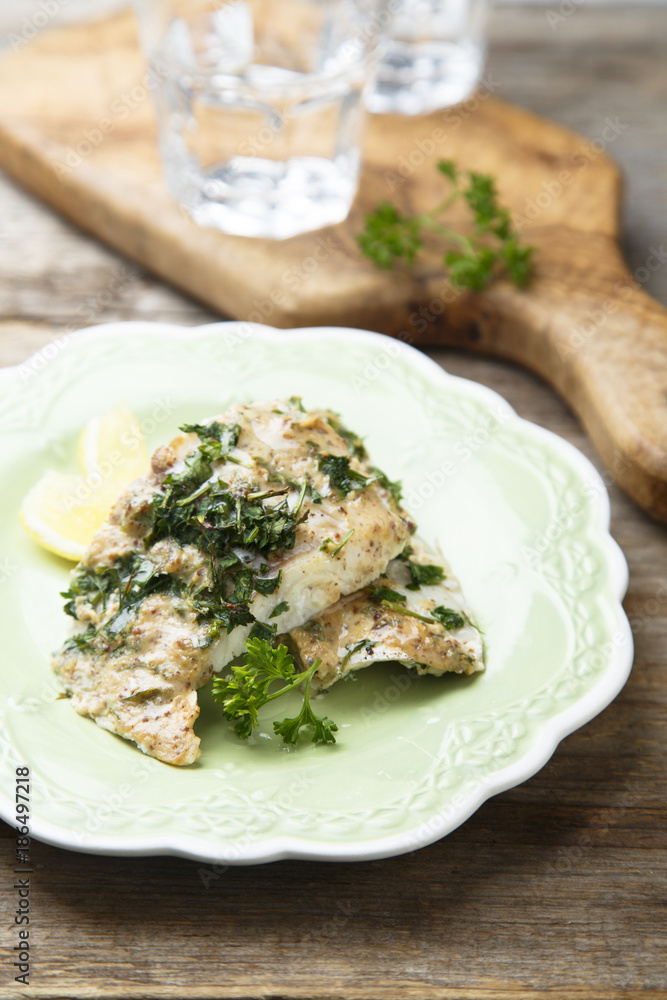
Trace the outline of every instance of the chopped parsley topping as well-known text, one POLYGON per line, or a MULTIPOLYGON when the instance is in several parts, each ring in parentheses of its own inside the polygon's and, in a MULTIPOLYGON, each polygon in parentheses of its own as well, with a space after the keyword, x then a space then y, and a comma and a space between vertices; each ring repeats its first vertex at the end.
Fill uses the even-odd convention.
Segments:
POLYGON ((444 571, 442 567, 434 564, 421 565, 408 559, 406 560, 411 576, 411 583, 407 585, 407 589, 412 590, 418 590, 423 586, 429 586, 437 584, 443 581, 444 577, 444 571))
POLYGON ((363 489, 378 480, 376 476, 369 478, 351 468, 349 456, 336 456, 327 454, 319 456, 319 469, 328 476, 331 488, 344 495, 350 492, 363 489))
POLYGON ((449 608, 442 606, 437 606, 432 612, 433 618, 449 630, 461 628, 466 622, 466 616, 449 608))
POLYGON ((345 427, 337 416, 329 412, 327 415, 329 423, 336 433, 345 441, 349 455, 363 461, 368 460, 368 455, 362 439, 352 431, 345 427))
POLYGON ((403 605, 394 601, 387 599, 383 599, 381 603, 385 606, 395 611, 397 611, 407 616, 413 617, 429 624, 435 624, 434 619, 427 617, 407 608, 403 605))
POLYGON ((373 600, 377 600, 382 602, 389 601, 391 602, 405 604, 407 600, 405 595, 386 586, 382 586, 370 589, 370 596, 373 600))
POLYGON ((92 624, 83 632, 76 633, 65 644, 65 650, 77 648, 81 650, 112 646, 118 642, 118 637, 129 624, 140 603, 150 594, 169 592, 179 594, 183 586, 170 575, 156 572, 156 567, 150 560, 136 553, 119 556, 112 566, 92 569, 81 566, 75 571, 68 590, 60 594, 66 601, 64 611, 78 621, 77 599, 81 598, 98 613, 105 613, 108 605, 118 604, 111 616, 98 630, 92 624))
POLYGON ((273 643, 277 633, 277 625, 265 623, 259 621, 255 621, 249 634, 249 638, 260 639, 273 643))
MULTIPOLYGON (((184 470, 165 476, 163 493, 155 492, 149 533, 144 541, 147 556, 134 553, 118 558, 111 567, 78 570, 65 596, 67 613, 78 619, 76 599, 82 597, 97 611, 105 612, 112 595, 118 602, 112 617, 97 630, 91 627, 69 640, 68 647, 81 649, 114 643, 117 647, 139 604, 153 592, 177 594, 207 627, 208 645, 222 633, 243 625, 252 625, 256 621, 248 606, 254 594, 271 595, 280 586, 281 574, 266 576, 270 566, 264 561, 272 554, 294 547, 297 526, 305 520, 308 512, 300 513, 307 486, 303 484, 294 510, 289 503, 290 486, 258 492, 250 486, 232 490, 224 480, 213 478, 213 463, 228 458, 239 440, 240 427, 215 421, 207 425, 185 424, 180 429, 186 433, 196 433, 202 442, 187 459, 184 470), (181 546, 193 545, 208 557, 207 577, 193 586, 168 573, 159 572, 149 556, 151 547, 167 537, 181 546), (239 550, 263 557, 258 569, 239 555, 239 550)), ((262 639, 275 635, 275 627, 267 626, 260 630, 262 639)))
POLYGON ((373 640, 363 639, 349 646, 345 647, 347 651, 341 663, 341 669, 344 668, 353 654, 365 648, 368 655, 372 655, 373 648, 377 645, 377 642, 373 640))
MULTIPOLYGON (((241 626, 252 625, 251 635, 266 642, 275 638, 276 626, 257 622, 249 607, 255 594, 270 595, 280 587, 281 575, 269 576, 271 555, 294 548, 297 528, 309 515, 302 510, 305 497, 318 504, 323 498, 310 481, 272 480, 276 485, 259 491, 252 483, 235 487, 214 475, 214 463, 236 460, 232 454, 242 433, 238 423, 183 423, 181 432, 197 435, 201 443, 187 456, 183 470, 166 475, 161 489, 154 492, 148 532, 144 540, 146 554, 134 553, 117 558, 111 567, 93 568, 79 567, 65 596, 67 613, 78 619, 82 604, 91 606, 98 614, 106 616, 109 601, 114 612, 98 629, 91 625, 68 640, 66 649, 116 649, 125 641, 139 605, 151 594, 164 593, 178 597, 206 627, 204 645, 210 644, 222 634, 241 626), (194 583, 158 569, 150 557, 152 546, 168 538, 181 547, 192 545, 205 556, 204 573, 199 573, 194 583)), ((351 468, 351 458, 368 458, 362 441, 333 417, 331 426, 345 439, 349 456, 319 455, 319 469, 328 476, 331 490, 345 495, 379 481, 388 488, 395 486, 377 469, 370 478, 351 468)), ((355 532, 351 528, 338 544, 328 539, 321 548, 336 558, 355 532)), ((277 617, 289 606, 281 601, 270 616, 277 617)), ((305 413, 298 397, 289 401, 305 413)))
MULTIPOLYGON (((369 457, 362 439, 355 433, 344 426, 337 415, 328 413, 328 421, 337 434, 345 441, 350 456, 362 461, 368 462, 369 457)), ((367 484, 377 481, 382 487, 388 491, 397 505, 400 501, 402 494, 402 484, 398 481, 391 481, 382 470, 372 466, 371 471, 374 475, 367 480, 367 484)))
POLYGON ((350 528, 340 543, 334 546, 334 549, 329 547, 334 544, 332 538, 326 538, 320 547, 320 550, 326 552, 336 558, 337 556, 345 545, 351 538, 355 532, 355 528, 350 528))
POLYGON ((277 604, 269 616, 269 618, 273 618, 277 617, 281 615, 289 610, 289 603, 286 601, 282 601, 278 604, 277 604))
MULTIPOLYGON (((221 479, 212 479, 212 462, 226 457, 238 441, 239 430, 236 425, 225 426, 216 422, 203 428, 205 439, 188 461, 186 471, 165 477, 166 493, 157 495, 154 502, 151 529, 145 544, 148 548, 163 538, 173 538, 182 546, 192 544, 210 557, 211 579, 205 591, 198 592, 194 604, 199 616, 209 622, 211 637, 216 638, 223 626, 229 632, 239 624, 251 624, 256 620, 248 608, 254 592, 269 596, 279 587, 281 576, 271 577, 260 576, 269 569, 265 562, 257 570, 243 562, 238 555, 239 548, 264 557, 294 547, 297 527, 308 516, 301 512, 307 484, 302 484, 296 506, 291 510, 289 503, 290 487, 257 491, 248 486, 245 491, 233 490, 221 479)), ((201 436, 199 425, 185 425, 181 430, 193 430, 201 436)))
POLYGON ((399 481, 391 481, 381 470, 376 467, 372 467, 372 470, 375 475, 377 481, 390 495, 396 504, 399 504, 402 497, 402 483, 399 481))

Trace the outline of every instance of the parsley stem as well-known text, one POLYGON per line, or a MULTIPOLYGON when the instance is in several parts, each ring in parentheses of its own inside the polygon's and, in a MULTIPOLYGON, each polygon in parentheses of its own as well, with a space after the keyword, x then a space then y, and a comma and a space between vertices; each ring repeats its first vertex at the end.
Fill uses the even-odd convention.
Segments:
POLYGON ((423 226, 456 243, 463 247, 470 256, 474 256, 475 250, 471 241, 466 237, 454 231, 438 222, 428 214, 424 214, 417 217, 423 226))
POLYGON ((356 529, 351 528, 340 543, 333 549, 331 555, 336 556, 350 539, 354 533, 356 529))
POLYGON ((421 615, 408 609, 402 605, 388 600, 382 600, 381 603, 385 606, 409 616, 414 617, 424 622, 431 624, 437 624, 435 619, 421 615))
POLYGON ((427 216, 434 219, 443 212, 447 210, 460 196, 460 190, 457 186, 449 196, 442 201, 433 209, 419 217, 422 218, 427 216))
POLYGON ((204 483, 194 492, 186 496, 175 503, 175 507, 181 507, 191 503, 200 497, 209 492, 213 484, 210 480, 209 480, 204 483))
POLYGON ((247 500, 259 501, 276 496, 280 496, 289 493, 289 487, 281 490, 273 490, 261 491, 253 493, 249 493, 247 496, 247 500))
POLYGON ((266 697, 266 703, 287 693, 291 690, 303 683, 306 682, 306 699, 309 693, 310 683, 313 675, 321 664, 321 659, 317 658, 311 667, 297 675, 291 683, 282 688, 278 691, 266 697))
POLYGON ((302 506, 305 496, 308 483, 305 479, 302 484, 298 500, 296 506, 294 510, 294 516, 298 515, 302 506))

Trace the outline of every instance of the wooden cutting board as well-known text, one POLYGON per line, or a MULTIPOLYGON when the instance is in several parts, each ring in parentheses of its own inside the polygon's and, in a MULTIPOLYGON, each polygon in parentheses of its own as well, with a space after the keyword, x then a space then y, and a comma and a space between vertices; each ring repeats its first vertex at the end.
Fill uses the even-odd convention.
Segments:
MULTIPOLYGON (((578 413, 610 471, 621 485, 646 511, 667 522, 667 311, 641 290, 641 282, 666 260, 665 247, 654 247, 633 280, 619 252, 620 175, 603 147, 616 136, 620 123, 610 117, 599 140, 591 141, 517 107, 498 101, 484 88, 462 105, 420 118, 374 117, 369 125, 360 193, 346 223, 279 243, 227 236, 195 226, 170 198, 161 177, 150 89, 131 14, 123 13, 108 20, 46 32, 0 60, 0 164, 28 188, 86 230, 225 315, 279 326, 342 325, 378 330, 421 346, 455 345, 519 361, 547 379, 578 413), (380 272, 358 255, 354 235, 378 200, 389 198, 405 210, 425 210, 438 202, 442 190, 433 164, 438 157, 452 157, 462 166, 496 174, 501 198, 512 210, 526 240, 538 247, 535 278, 526 292, 500 281, 484 294, 458 293, 444 278, 436 251, 426 255, 417 272, 380 272)), ((464 227, 465 218, 452 211, 451 224, 464 227)))

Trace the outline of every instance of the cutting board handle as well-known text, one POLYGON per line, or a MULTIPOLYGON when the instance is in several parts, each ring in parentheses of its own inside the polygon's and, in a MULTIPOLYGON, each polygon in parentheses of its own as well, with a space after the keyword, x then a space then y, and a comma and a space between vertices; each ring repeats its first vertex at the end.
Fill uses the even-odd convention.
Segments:
MULTIPOLYGON (((576 273, 559 273, 553 260, 538 267, 530 296, 504 284, 489 291, 475 309, 476 341, 465 344, 527 365, 545 378, 576 411, 609 471, 623 489, 652 516, 667 522, 667 310, 645 293, 627 269, 615 241, 604 241, 605 266, 582 276, 580 260, 576 264, 576 273)), ((662 248, 652 251, 658 269, 662 248)), ((462 324, 459 316, 459 344, 462 324)), ((647 272, 653 262, 649 256, 647 272)))
POLYGON ((573 327, 565 330, 562 316, 558 325, 558 346, 564 362, 558 387, 579 415, 607 467, 624 490, 651 514, 662 519, 667 518, 667 310, 637 287, 628 274, 626 282, 620 283, 615 296, 601 296, 587 307, 570 310, 573 327))

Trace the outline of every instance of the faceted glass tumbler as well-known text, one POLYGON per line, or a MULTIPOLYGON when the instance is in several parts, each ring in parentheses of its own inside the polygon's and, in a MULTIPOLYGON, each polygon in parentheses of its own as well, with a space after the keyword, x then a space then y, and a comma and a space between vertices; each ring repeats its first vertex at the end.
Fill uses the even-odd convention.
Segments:
POLYGON ((388 36, 373 88, 368 92, 367 105, 372 112, 414 115, 426 113, 458 103, 470 95, 477 85, 481 76, 485 59, 488 0, 389 0, 388 10, 392 13, 388 28, 388 36))
POLYGON ((372 82, 382 24, 382 0, 174 0, 136 0, 141 38, 153 78, 161 156, 170 191, 197 223, 233 234, 281 239, 343 220, 347 216, 357 188, 365 114, 364 98, 372 82))

